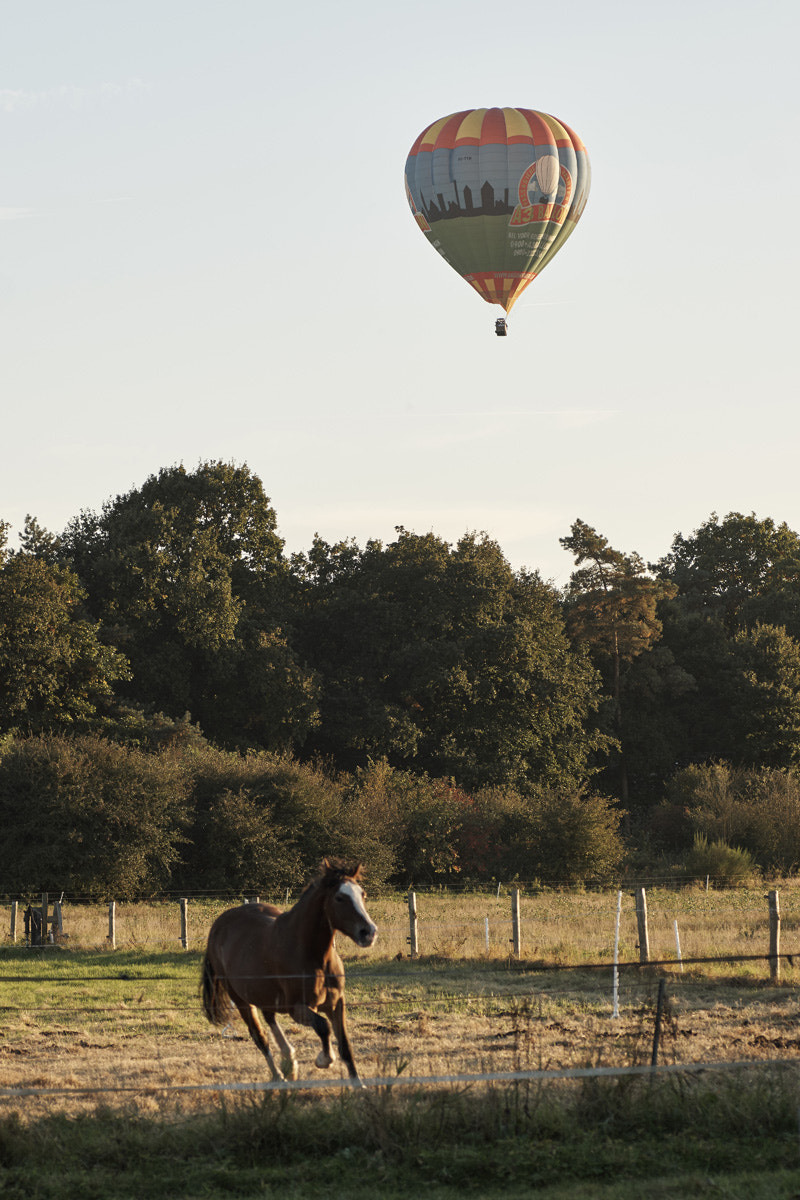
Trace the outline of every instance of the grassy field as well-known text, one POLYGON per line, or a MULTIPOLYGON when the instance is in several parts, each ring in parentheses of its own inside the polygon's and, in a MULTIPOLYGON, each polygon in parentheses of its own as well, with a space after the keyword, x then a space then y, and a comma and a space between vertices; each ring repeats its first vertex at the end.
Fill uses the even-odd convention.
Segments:
MULTIPOLYGON (((617 893, 544 893, 522 897, 522 958, 510 959, 510 897, 434 894, 418 896, 420 957, 408 959, 408 912, 403 897, 383 897, 369 903, 381 930, 378 946, 366 953, 345 942, 352 1040, 362 1076, 397 1079, 494 1071, 650 1064, 658 978, 667 975, 667 1005, 658 1057, 662 1064, 753 1061, 747 1069, 671 1075, 497 1084, 412 1085, 353 1092, 235 1093, 201 1089, 266 1080, 265 1065, 237 1017, 222 1031, 206 1024, 198 1003, 199 964, 206 931, 222 903, 190 902, 190 949, 181 949, 178 903, 117 907, 117 950, 107 948, 107 908, 64 905, 65 943, 42 948, 0 947, 0 1087, 35 1090, 39 1095, 0 1095, 0 1190, 4 1197, 82 1197, 306 1196, 318 1185, 361 1195, 612 1197, 715 1195, 775 1198, 800 1194, 800 1075, 791 1064, 800 1046, 796 967, 784 962, 781 984, 772 986, 764 961, 620 971, 619 1016, 612 1012, 612 968, 617 893)), ((651 956, 675 959, 674 923, 678 920, 683 958, 767 954, 767 906, 763 889, 737 892, 648 892, 651 956)), ((781 887, 784 951, 799 951, 800 891, 781 887)), ((301 1079, 319 1078, 314 1035, 285 1021, 298 1050, 301 1079)), ((619 957, 637 960, 634 901, 624 896, 619 957)))

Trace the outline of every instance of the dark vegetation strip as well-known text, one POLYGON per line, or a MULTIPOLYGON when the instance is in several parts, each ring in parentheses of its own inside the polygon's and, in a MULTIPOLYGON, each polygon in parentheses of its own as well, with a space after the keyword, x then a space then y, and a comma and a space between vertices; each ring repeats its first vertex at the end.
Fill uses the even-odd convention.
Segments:
POLYGON ((421 1195, 543 1195, 560 1183, 571 1194, 598 1195, 609 1180, 630 1181, 630 1194, 688 1195, 698 1188, 681 1188, 680 1181, 690 1174, 720 1195, 746 1194, 723 1183, 746 1172, 753 1181, 748 1197, 788 1197, 787 1179, 798 1180, 797 1114, 800 1097, 800 1071, 794 1066, 714 1073, 581 1079, 573 1085, 538 1080, 482 1087, 385 1089, 364 1094, 345 1090, 335 1095, 284 1091, 220 1099, 209 1111, 188 1114, 177 1099, 153 1116, 99 1107, 93 1114, 74 1117, 50 1114, 28 1122, 15 1113, 0 1118, 0 1184, 5 1200, 37 1196, 52 1200, 72 1200, 75 1195, 146 1200, 183 1196, 306 1196, 332 1185, 349 1197, 421 1195), (676 1191, 649 1191, 644 1181, 675 1181, 676 1191))

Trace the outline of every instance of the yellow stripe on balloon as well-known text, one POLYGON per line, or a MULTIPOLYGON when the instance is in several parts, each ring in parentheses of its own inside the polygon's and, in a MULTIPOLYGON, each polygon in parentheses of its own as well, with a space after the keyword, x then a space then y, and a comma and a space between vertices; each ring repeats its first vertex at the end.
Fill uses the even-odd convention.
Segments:
POLYGON ((470 138, 479 139, 481 134, 481 130, 487 109, 484 108, 474 110, 467 115, 458 128, 457 138, 470 138))
POLYGON ((514 108, 504 108, 503 110, 505 117, 507 138, 518 137, 530 138, 531 134, 530 127, 527 120, 519 111, 514 108))

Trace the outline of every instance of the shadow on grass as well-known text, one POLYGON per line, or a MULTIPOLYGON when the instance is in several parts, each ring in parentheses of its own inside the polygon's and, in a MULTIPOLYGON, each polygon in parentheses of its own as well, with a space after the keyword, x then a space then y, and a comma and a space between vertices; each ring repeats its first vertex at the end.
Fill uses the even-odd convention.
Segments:
POLYGON ((24 1110, 0 1112, 0 1190, 6 1200, 32 1196, 53 1200, 72 1200, 73 1196, 152 1200, 196 1196, 302 1196, 334 1190, 351 1198, 454 1195, 622 1198, 705 1194, 711 1179, 724 1195, 770 1200, 796 1193, 798 1185, 797 1111, 800 1098, 800 1069, 772 1067, 721 1075, 605 1078, 568 1083, 537 1082, 452 1088, 380 1089, 358 1094, 261 1093, 217 1102, 203 1112, 188 1112, 174 1098, 161 1101, 157 1111, 98 1109, 90 1115, 26 1120, 24 1110))

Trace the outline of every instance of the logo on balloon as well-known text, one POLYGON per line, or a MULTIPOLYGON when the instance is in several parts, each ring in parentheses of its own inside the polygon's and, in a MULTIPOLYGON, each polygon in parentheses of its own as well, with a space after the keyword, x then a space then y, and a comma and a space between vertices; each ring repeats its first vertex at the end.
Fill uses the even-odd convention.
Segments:
POLYGON ((569 204, 573 189, 572 175, 553 155, 545 155, 536 160, 523 172, 518 185, 518 202, 509 221, 510 226, 520 226, 536 222, 552 222, 558 225, 562 224, 569 210, 569 204), (535 181, 537 185, 536 191, 540 194, 540 199, 534 203, 530 202, 531 183, 535 181), (561 190, 559 183, 563 184, 563 190, 556 203, 556 196, 561 190))

